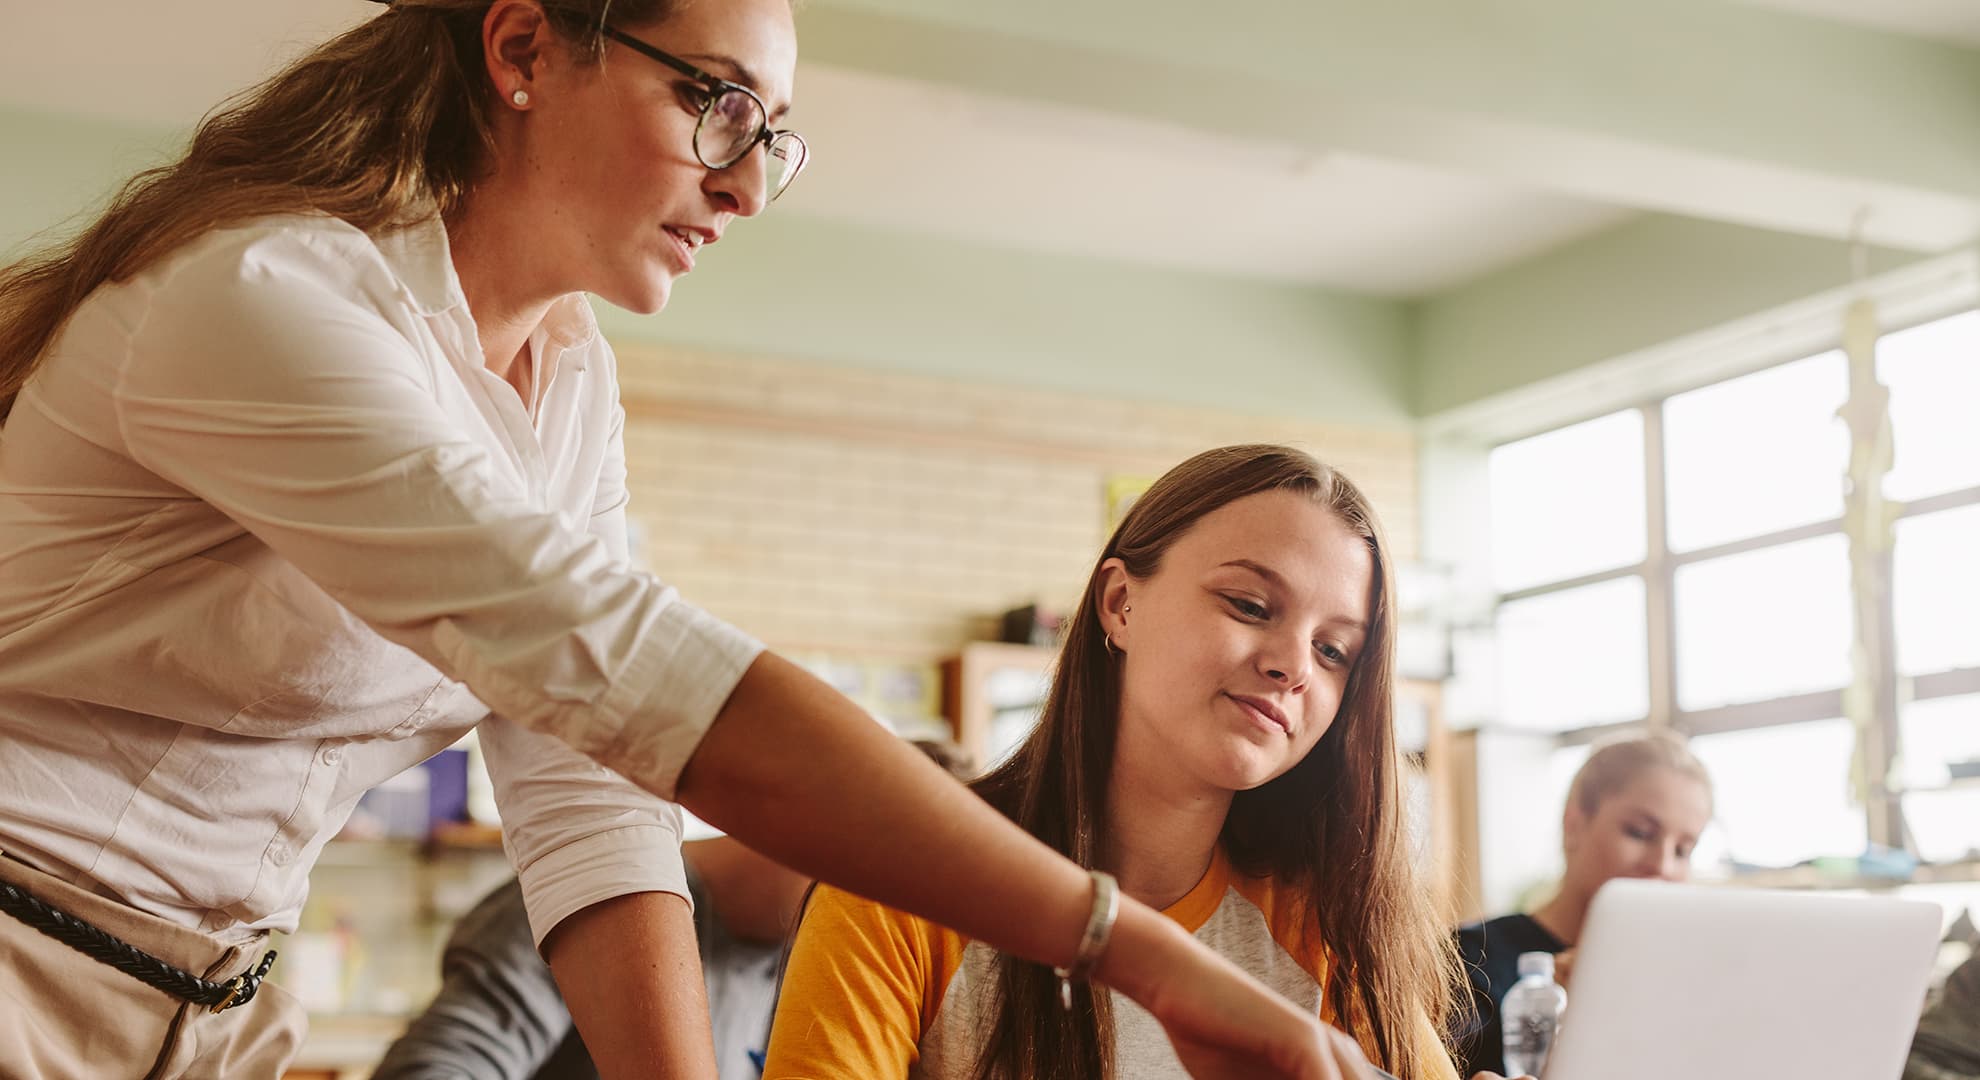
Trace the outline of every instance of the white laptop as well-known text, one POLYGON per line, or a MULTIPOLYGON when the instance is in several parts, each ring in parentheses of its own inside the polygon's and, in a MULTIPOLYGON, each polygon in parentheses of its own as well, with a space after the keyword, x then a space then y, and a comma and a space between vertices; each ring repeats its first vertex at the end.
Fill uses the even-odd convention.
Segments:
POLYGON ((1614 880, 1599 891, 1580 939, 1563 1022, 1543 1080, 1898 1080, 1923 1003, 1942 923, 1938 906, 1916 901, 1614 880))

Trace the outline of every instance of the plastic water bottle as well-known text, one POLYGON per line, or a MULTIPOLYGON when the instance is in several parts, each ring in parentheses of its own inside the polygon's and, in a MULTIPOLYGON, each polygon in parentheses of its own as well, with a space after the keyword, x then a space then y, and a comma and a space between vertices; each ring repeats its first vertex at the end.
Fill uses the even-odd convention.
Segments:
POLYGON ((1509 1076, 1541 1076, 1554 1041, 1567 1001, 1566 991, 1554 981, 1554 955, 1546 952, 1526 952, 1517 958, 1519 979, 1506 995, 1500 1007, 1504 1061, 1509 1076))

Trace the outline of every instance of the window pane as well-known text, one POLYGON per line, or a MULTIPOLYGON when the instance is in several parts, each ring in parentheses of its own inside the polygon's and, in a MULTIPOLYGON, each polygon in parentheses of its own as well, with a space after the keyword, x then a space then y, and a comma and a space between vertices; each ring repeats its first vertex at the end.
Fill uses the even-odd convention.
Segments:
POLYGON ((1909 702, 1900 709, 1900 784, 1910 790, 1901 799, 1914 853, 1929 862, 1947 862, 1980 857, 1980 694, 1909 702))
POLYGON ((1501 590, 1509 591, 1641 562, 1646 552, 1646 508, 1641 413, 1628 410, 1496 448, 1489 459, 1494 578, 1501 590))
POLYGON ((1641 578, 1630 577, 1500 605, 1497 620, 1500 661, 1500 719, 1511 727, 1551 731, 1643 718, 1648 712, 1646 624, 1644 589, 1641 578))
POLYGON ((1973 312, 1892 334, 1878 343, 1879 378, 1891 388, 1891 410, 1896 453, 1892 471, 1886 479, 1885 492, 1894 499, 1910 500, 1955 489, 1980 485, 1980 426, 1973 422, 1975 403, 1980 401, 1980 312, 1973 312))
POLYGON ((982 765, 983 772, 1002 764, 1029 736, 1038 723, 1043 704, 1050 693, 1050 674, 1020 665, 992 670, 985 677, 983 692, 990 709, 990 726, 985 738, 985 760, 982 765))
POLYGON ((1980 858, 1980 787, 1963 787, 1949 790, 1909 794, 1903 798, 1903 811, 1915 853, 1926 862, 1950 862, 1980 858))
POLYGON ((1893 593, 1897 657, 1900 671, 1908 675, 1967 667, 1980 667, 1980 566, 1974 559, 1980 551, 1980 505, 1899 520, 1897 524, 1894 554, 1893 593))
POLYGON ((1562 817, 1574 776, 1592 752, 1592 745, 1578 744, 1543 750, 1544 762, 1530 764, 1529 768, 1481 773, 1478 781, 1488 789, 1481 793, 1481 814, 1490 814, 1499 824, 1479 857, 1495 863, 1490 869, 1512 893, 1500 899, 1484 898, 1494 908, 1501 903, 1520 911, 1542 903, 1558 884, 1564 865, 1561 828, 1562 817))
POLYGON ((1596 744, 1582 744, 1558 747, 1550 753, 1545 777, 1540 791, 1534 796, 1543 799, 1542 805, 1554 809, 1555 843, 1559 842, 1559 812, 1566 807, 1571 793, 1574 778, 1593 752, 1596 744))
POLYGON ((1715 792, 1716 817, 1729 855, 1740 863, 1763 866, 1785 866, 1823 855, 1859 856, 1868 844, 1864 813, 1851 802, 1848 773, 1855 732, 1845 720, 1826 720, 1691 738, 1689 745, 1710 772, 1715 792))
POLYGON ((1942 788, 1955 781, 1980 788, 1980 694, 1908 702, 1900 708, 1900 783, 1907 788, 1942 788))
POLYGON ((1833 351, 1671 397, 1664 405, 1668 540, 1673 551, 1688 551, 1840 516, 1848 448, 1847 431, 1835 414, 1847 396, 1847 369, 1842 353, 1833 351))
POLYGON ((1852 623, 1845 539, 1837 534, 1678 567, 1675 580, 1676 670, 1679 709, 1694 710, 1839 687, 1849 682, 1852 623))

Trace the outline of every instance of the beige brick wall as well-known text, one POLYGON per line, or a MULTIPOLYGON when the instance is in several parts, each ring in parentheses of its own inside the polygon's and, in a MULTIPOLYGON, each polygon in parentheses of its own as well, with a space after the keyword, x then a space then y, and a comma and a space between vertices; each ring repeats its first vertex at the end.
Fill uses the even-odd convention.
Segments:
POLYGON ((1404 557, 1416 550, 1415 441, 1408 432, 1344 427, 786 361, 712 355, 683 349, 630 346, 620 351, 633 503, 646 562, 692 600, 783 649, 933 658, 970 639, 992 636, 996 614, 1035 599, 1063 607, 1073 599, 1104 539, 1107 478, 1117 474, 1155 475, 1200 449, 1236 442, 1273 441, 1296 444, 1343 468, 1370 493, 1404 557))

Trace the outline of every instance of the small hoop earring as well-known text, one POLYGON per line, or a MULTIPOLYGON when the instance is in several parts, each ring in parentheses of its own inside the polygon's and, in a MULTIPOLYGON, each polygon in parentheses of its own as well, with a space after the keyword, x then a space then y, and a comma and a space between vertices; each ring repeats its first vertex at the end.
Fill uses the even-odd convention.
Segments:
POLYGON ((1109 655, 1120 655, 1121 652, 1112 640, 1111 634, 1103 634, 1103 641, 1105 649, 1109 655))
POLYGON ((518 107, 526 107, 529 101, 529 95, 524 89, 517 88, 511 96, 511 100, 514 105, 518 107))

